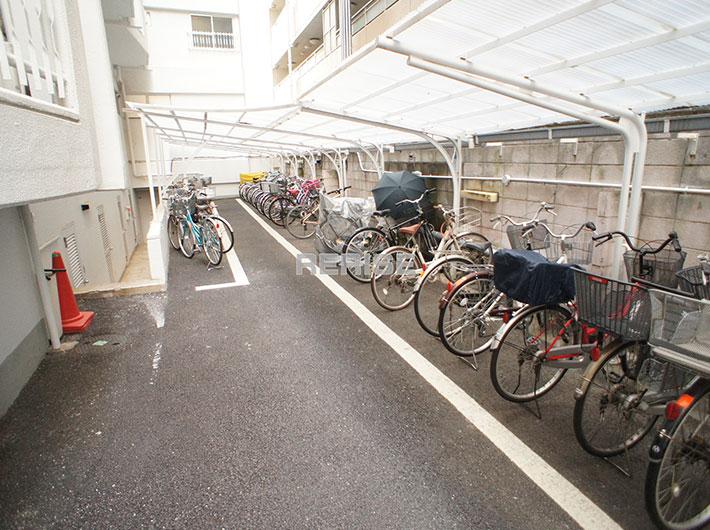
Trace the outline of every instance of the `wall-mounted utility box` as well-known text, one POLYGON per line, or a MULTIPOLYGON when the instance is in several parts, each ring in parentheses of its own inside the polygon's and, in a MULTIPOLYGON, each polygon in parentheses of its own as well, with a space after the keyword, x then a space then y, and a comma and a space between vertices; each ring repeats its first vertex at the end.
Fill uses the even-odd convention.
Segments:
POLYGON ((490 192, 471 190, 462 190, 462 193, 465 198, 478 201, 494 203, 498 202, 498 192, 490 192))

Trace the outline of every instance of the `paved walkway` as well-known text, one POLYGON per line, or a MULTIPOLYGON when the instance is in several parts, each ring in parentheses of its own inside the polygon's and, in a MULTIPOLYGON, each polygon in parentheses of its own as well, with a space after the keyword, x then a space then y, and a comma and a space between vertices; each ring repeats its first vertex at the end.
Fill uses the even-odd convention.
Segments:
MULTIPOLYGON (((73 351, 48 356, 0 425, 0 528, 78 527, 89 528, 224 528, 283 527, 513 528, 540 529, 579 527, 575 521, 547 494, 312 275, 297 276, 294 258, 233 201, 223 201, 219 211, 231 221, 237 234, 236 250, 250 285, 195 291, 196 286, 233 282, 230 266, 208 271, 202 255, 190 260, 172 252, 167 293, 85 301, 97 314, 93 328, 73 351)), ((571 423, 573 377, 542 401, 542 421, 521 407, 500 400, 489 384, 486 360, 476 374, 419 329, 410 310, 392 314, 376 307, 368 288, 341 277, 337 281, 493 415, 619 524, 628 528, 649 528, 642 499, 645 448, 634 450, 634 477, 626 478, 604 462, 586 455, 575 443, 571 423)), ((312 242, 293 241, 302 250, 311 250, 312 242)))

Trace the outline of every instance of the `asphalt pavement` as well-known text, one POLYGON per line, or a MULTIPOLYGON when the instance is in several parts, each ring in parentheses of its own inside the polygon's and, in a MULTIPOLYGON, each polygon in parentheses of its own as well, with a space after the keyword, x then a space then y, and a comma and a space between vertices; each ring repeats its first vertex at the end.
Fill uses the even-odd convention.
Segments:
MULTIPOLYGON (((250 285, 195 291, 196 286, 232 282, 229 263, 210 271, 202 255, 189 260, 172 251, 167 293, 82 301, 82 307, 98 312, 92 327, 68 353, 49 353, 10 411, 0 421, 0 528, 502 528, 529 529, 578 528, 577 524, 561 507, 355 315, 317 279, 308 274, 297 275, 295 259, 232 200, 219 201, 220 213, 234 224, 237 253, 250 285)), ((572 430, 574 373, 540 403, 542 419, 530 409, 502 401, 491 388, 485 355, 479 372, 474 372, 418 327, 411 309, 391 314, 375 304, 368 287, 339 276, 336 280, 624 528, 650 528, 642 497, 646 448, 641 446, 629 454, 632 476, 626 477, 606 462, 587 455, 576 443, 572 430)), ((313 251, 313 242, 296 240, 279 231, 302 251, 313 251)))

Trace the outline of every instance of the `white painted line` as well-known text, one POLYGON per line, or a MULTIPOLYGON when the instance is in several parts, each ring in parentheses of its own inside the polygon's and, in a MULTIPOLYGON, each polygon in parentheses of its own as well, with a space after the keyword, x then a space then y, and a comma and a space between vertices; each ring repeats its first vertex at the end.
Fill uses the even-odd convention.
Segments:
MULTIPOLYGON (((233 246, 231 250, 225 254, 233 276, 234 282, 198 286, 194 287, 196 291, 200 291, 218 289, 241 286, 249 285, 249 281, 233 246)), ((222 233, 220 237, 224 239, 224 233, 222 233)))
MULTIPOLYGON (((576 521, 582 528, 617 529, 621 528, 611 517, 501 423, 476 401, 383 322, 330 276, 321 274, 316 266, 316 277, 377 335, 446 399, 472 424, 494 444, 546 494, 576 521)), ((240 205, 280 244, 294 257, 298 256, 301 252, 242 202, 237 200, 240 205)))

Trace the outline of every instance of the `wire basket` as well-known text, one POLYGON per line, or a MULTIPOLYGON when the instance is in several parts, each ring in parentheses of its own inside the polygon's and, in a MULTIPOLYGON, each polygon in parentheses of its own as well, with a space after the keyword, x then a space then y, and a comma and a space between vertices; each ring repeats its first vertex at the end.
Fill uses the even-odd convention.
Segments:
POLYGON ((531 225, 527 224, 519 226, 508 224, 505 229, 510 245, 512 249, 542 250, 548 248, 550 244, 547 238, 548 232, 543 226, 539 225, 535 226, 531 229, 531 225))
POLYGON ((693 373, 672 363, 651 357, 647 357, 643 362, 641 366, 637 377, 637 381, 650 392, 657 393, 668 393, 672 392, 676 395, 680 394, 682 389, 687 387, 694 377, 693 373))
POLYGON ((474 230, 481 226, 482 217, 482 213, 480 209, 470 206, 463 206, 457 211, 455 216, 456 224, 456 233, 460 233, 474 230))
POLYGON ((684 269, 676 273, 679 283, 679 288, 691 294, 700 299, 710 299, 710 272, 703 271, 710 265, 699 265, 697 266, 684 269))
POLYGON ((676 274, 682 267, 686 256, 686 252, 677 252, 672 249, 665 249, 657 254, 648 254, 643 257, 643 270, 641 270, 641 257, 639 253, 632 251, 628 251, 624 253, 624 261, 627 273, 627 278, 630 280, 635 277, 660 285, 673 288, 677 287, 678 281, 676 274))
MULTIPOLYGON (((556 262, 563 258, 565 263, 584 265, 588 265, 592 263, 594 244, 592 239, 593 233, 589 230, 583 229, 576 236, 559 238, 552 236, 544 227, 542 231, 535 229, 531 234, 533 241, 533 248, 538 247, 540 251, 548 260, 556 262)), ((578 230, 580 225, 570 225, 566 226, 558 225, 548 225, 553 232, 557 234, 574 234, 578 230)))
POLYGON ((681 366, 694 372, 710 377, 710 300, 699 300, 664 291, 652 289, 649 293, 652 310, 651 328, 648 342, 655 357, 681 366))
POLYGON ((647 290, 639 286, 593 274, 577 269, 573 269, 575 282, 576 297, 579 319, 587 324, 598 328, 628 340, 646 340, 649 334, 651 315, 651 307, 647 290))
POLYGON ((172 199, 170 205, 170 212, 174 215, 178 217, 182 217, 187 216, 188 212, 191 214, 195 212, 196 199, 194 194, 189 196, 177 196, 172 199))

